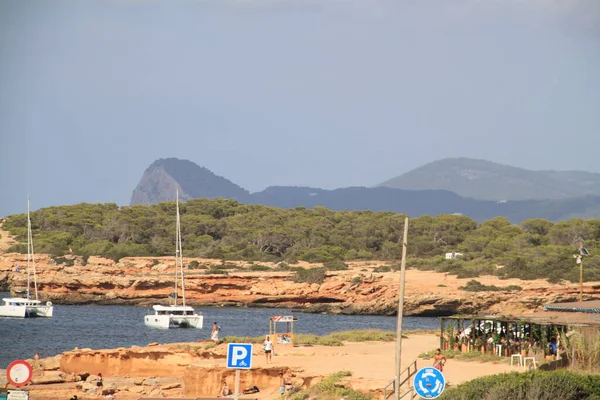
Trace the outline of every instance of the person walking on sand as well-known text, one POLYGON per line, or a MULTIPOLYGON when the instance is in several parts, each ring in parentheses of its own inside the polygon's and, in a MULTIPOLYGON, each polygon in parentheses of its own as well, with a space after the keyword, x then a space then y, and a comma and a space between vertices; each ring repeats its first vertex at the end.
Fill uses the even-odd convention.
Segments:
POLYGON ((435 353, 434 358, 433 367, 440 371, 441 372, 443 372, 443 368, 447 360, 447 358, 442 354, 441 353, 441 349, 438 348, 435 353))
POLYGON ((274 349, 273 347, 273 343, 270 338, 270 336, 266 336, 266 338, 263 344, 263 349, 265 353, 266 359, 267 364, 271 362, 272 362, 272 353, 274 349))
POLYGON ((217 323, 218 322, 214 322, 213 325, 211 333, 211 340, 215 342, 215 344, 219 342, 219 334, 220 328, 217 323))

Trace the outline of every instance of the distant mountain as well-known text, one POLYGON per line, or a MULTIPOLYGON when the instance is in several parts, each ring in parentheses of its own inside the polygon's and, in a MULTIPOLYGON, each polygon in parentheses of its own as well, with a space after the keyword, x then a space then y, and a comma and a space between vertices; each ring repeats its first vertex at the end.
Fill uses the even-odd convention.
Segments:
POLYGON ((133 192, 131 199, 131 204, 142 204, 146 205, 175 200, 176 190, 179 190, 180 199, 185 200, 196 198, 228 198, 237 200, 241 202, 249 202, 251 197, 249 192, 228 180, 213 173, 209 170, 190 161, 174 158, 158 159, 146 169, 139 183, 133 192))
POLYGON ((302 187, 270 187, 263 191, 253 194, 252 203, 285 208, 305 207, 312 208, 319 206, 334 210, 356 210, 389 211, 406 214, 412 217, 424 215, 453 214, 462 214, 479 221, 488 220, 498 216, 503 216, 517 224, 527 219, 540 218, 557 221, 573 218, 600 218, 600 196, 589 196, 560 200, 534 200, 497 202, 464 198, 452 192, 443 190, 428 190, 416 191, 379 187, 373 188, 355 187, 327 190, 302 187))
POLYGON ((379 186, 409 190, 449 190, 462 196, 476 199, 501 201, 506 200, 562 199, 591 195, 600 195, 600 174, 576 171, 533 171, 495 163, 489 161, 466 158, 448 158, 424 165, 380 184, 379 186))
MULTIPOLYGON (((556 221, 577 217, 589 218, 600 217, 600 196, 583 196, 575 198, 552 200, 495 201, 466 198, 448 190, 404 190, 380 186, 372 188, 360 187, 353 187, 330 190, 301 187, 276 186, 252 194, 228 180, 190 161, 170 158, 156 161, 146 170, 138 186, 133 192, 131 204, 152 204, 164 201, 174 200, 175 189, 179 189, 182 200, 194 198, 227 198, 250 204, 261 204, 283 208, 308 207, 322 206, 334 210, 362 210, 399 212, 414 217, 427 214, 431 215, 459 213, 481 221, 503 215, 515 224, 531 218, 543 218, 556 221)), ((561 174, 556 171, 549 174, 561 174)))

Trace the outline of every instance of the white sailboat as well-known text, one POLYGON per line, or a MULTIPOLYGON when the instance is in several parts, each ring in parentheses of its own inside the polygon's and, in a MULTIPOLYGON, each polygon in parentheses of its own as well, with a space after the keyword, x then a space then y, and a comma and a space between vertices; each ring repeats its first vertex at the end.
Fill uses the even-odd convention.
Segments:
POLYGON ((39 300, 38 296, 37 277, 35 264, 31 223, 30 214, 30 205, 28 199, 27 222, 28 233, 27 242, 28 251, 27 260, 27 282, 26 297, 17 297, 3 298, 0 307, 0 317, 13 317, 17 318, 36 317, 45 317, 49 318, 53 316, 53 304, 49 301, 44 304, 39 300), (32 298, 30 290, 33 276, 34 297, 32 298))
POLYGON ((169 297, 171 303, 169 306, 159 305, 154 305, 153 308, 155 313, 150 315, 146 315, 144 319, 145 325, 154 328, 166 329, 173 328, 191 328, 202 329, 203 325, 203 316, 196 313, 192 307, 186 306, 185 293, 185 284, 183 258, 182 251, 181 234, 180 219, 178 197, 178 190, 176 196, 176 240, 175 263, 175 290, 169 297), (181 305, 178 305, 178 280, 181 279, 181 305))

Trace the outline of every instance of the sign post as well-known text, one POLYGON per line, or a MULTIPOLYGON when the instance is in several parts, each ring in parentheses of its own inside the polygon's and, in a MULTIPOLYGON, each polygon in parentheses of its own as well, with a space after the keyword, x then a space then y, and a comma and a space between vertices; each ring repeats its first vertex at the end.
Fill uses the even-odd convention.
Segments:
MULTIPOLYGON (((14 386, 19 387, 27 385, 31 381, 33 374, 33 370, 30 364, 23 360, 16 360, 9 365, 6 371, 6 375, 8 383, 14 386)), ((24 390, 9 390, 7 394, 7 400, 29 400, 29 392, 24 390)))
POLYGON ((443 392, 445 388, 445 378, 442 373, 442 372, 432 367, 426 367, 419 370, 415 375, 413 383, 414 388, 417 395, 424 399, 434 399, 440 396, 443 392))
POLYGON ((394 388, 395 400, 400 400, 400 386, 401 364, 402 327, 403 319, 403 313, 405 290, 405 275, 406 257, 407 247, 408 225, 408 217, 405 218, 404 227, 403 242, 401 263, 399 295, 398 302, 397 324, 396 337, 396 375, 394 388))
POLYGON ((234 399, 238 400, 240 391, 240 370, 245 369, 251 369, 252 361, 252 353, 253 345, 249 343, 228 343, 227 352, 227 368, 236 370, 235 385, 234 399))

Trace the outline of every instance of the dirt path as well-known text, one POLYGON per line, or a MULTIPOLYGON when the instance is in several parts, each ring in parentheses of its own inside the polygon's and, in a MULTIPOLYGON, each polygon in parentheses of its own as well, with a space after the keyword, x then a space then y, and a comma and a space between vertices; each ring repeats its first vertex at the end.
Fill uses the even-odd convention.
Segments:
POLYGON ((10 236, 9 232, 5 231, 3 227, 4 220, 0 220, 0 254, 2 254, 6 252, 10 247, 16 243, 16 241, 10 236))

